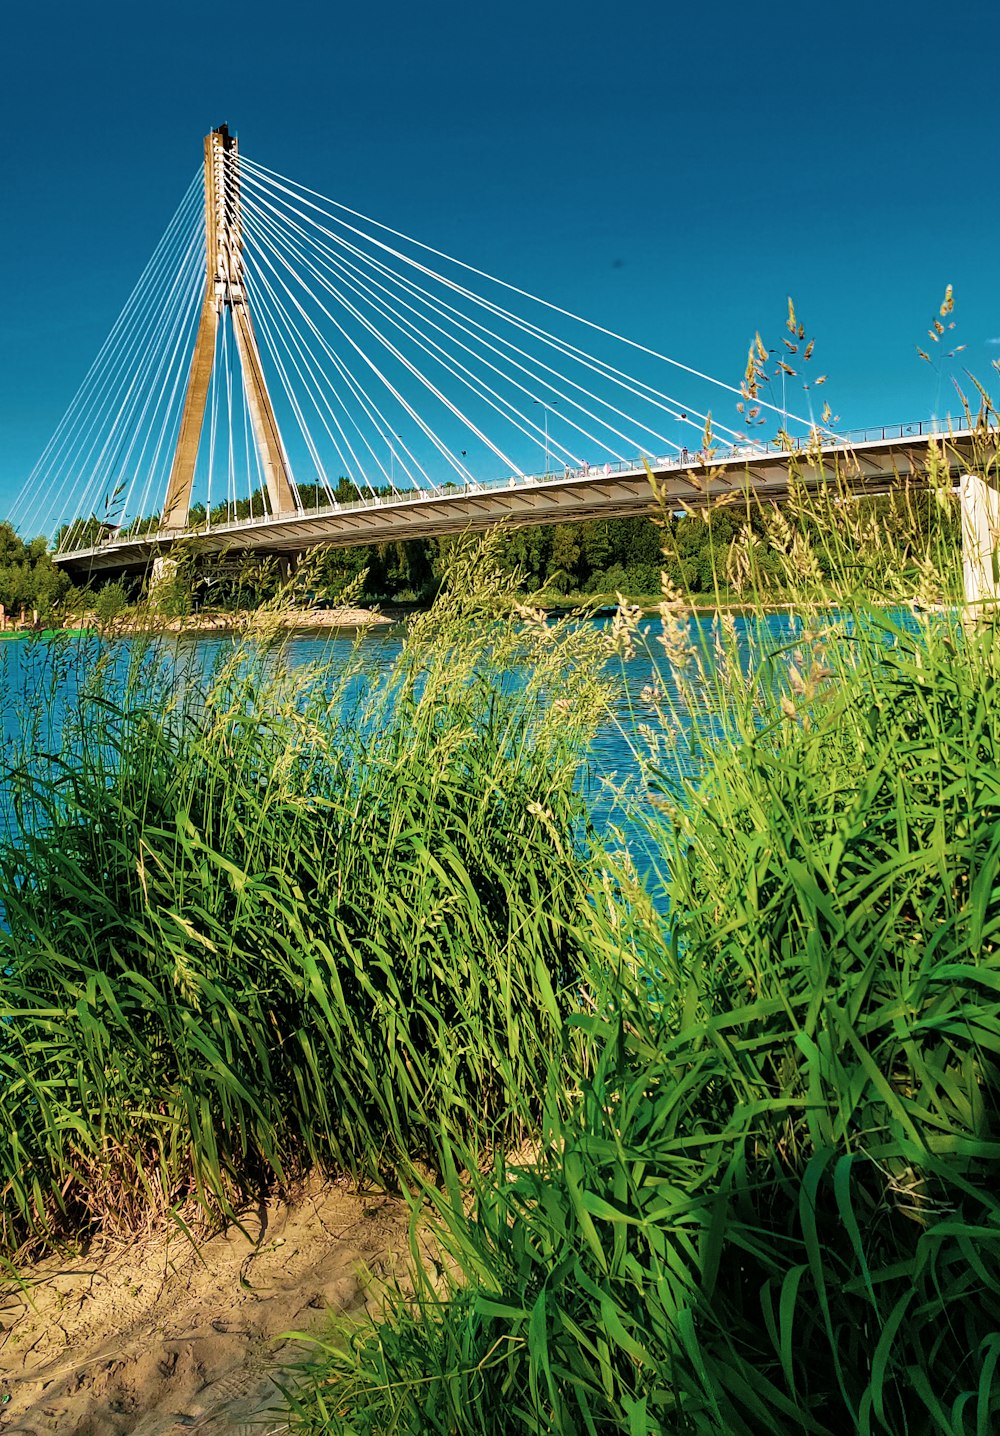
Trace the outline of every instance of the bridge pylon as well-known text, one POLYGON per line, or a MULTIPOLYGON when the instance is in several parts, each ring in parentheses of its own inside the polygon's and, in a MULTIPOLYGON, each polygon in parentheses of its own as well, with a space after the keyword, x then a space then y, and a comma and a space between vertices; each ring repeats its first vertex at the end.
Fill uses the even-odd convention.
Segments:
POLYGON ((242 226, 238 142, 225 123, 209 133, 204 140, 204 182, 206 230, 206 287, 190 367, 180 425, 160 527, 179 531, 187 525, 196 465, 215 355, 219 321, 229 309, 255 443, 265 481, 270 509, 275 516, 298 512, 297 496, 264 373, 244 282, 242 226))

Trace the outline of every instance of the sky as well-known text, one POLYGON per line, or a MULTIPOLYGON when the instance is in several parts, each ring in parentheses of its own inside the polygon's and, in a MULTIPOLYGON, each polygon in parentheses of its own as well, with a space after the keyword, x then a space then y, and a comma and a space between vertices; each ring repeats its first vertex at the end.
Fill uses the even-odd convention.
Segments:
MULTIPOLYGON (((200 163, 204 133, 226 120, 254 160, 504 279, 737 385, 753 334, 779 345, 790 294, 828 380, 824 393, 843 429, 954 413, 965 369, 997 393, 1000 352, 1000 187, 996 183, 995 73, 1000 7, 974 0, 947 7, 928 3, 746 4, 594 3, 305 3, 220 5, 107 3, 31 5, 11 0, 0 23, 4 67, 0 112, 3 145, 0 244, 0 518, 9 511, 200 163), (948 283, 954 286, 955 358, 929 365, 917 356, 948 283)), ((721 399, 719 413, 732 423, 735 400, 721 399)))

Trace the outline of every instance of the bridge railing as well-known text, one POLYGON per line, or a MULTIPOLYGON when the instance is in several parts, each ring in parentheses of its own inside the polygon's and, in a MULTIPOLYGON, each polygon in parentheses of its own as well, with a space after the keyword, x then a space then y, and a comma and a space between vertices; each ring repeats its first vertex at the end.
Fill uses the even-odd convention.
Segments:
MULTIPOLYGON (((569 466, 539 474, 519 475, 457 484, 449 483, 433 490, 418 489, 401 490, 391 495, 369 495, 305 510, 293 517, 304 519, 438 500, 447 497, 474 497, 477 493, 561 483, 574 479, 642 473, 645 459, 655 471, 682 470, 710 463, 728 462, 806 452, 814 441, 811 436, 790 436, 790 441, 772 440, 762 441, 748 440, 712 448, 707 455, 704 450, 690 451, 683 447, 675 453, 659 456, 651 454, 631 460, 569 466)), ((821 443, 824 450, 854 447, 863 444, 947 435, 954 432, 946 420, 934 419, 852 429, 821 443)), ((266 514, 188 529, 185 533, 224 532, 285 522, 294 516, 266 514)))
MULTIPOLYGON (((635 459, 567 467, 538 474, 520 474, 461 484, 448 483, 432 490, 420 489, 402 490, 390 495, 371 494, 302 511, 290 516, 266 514, 189 527, 171 537, 234 532, 291 521, 336 516, 358 511, 437 501, 443 498, 473 497, 477 494, 558 484, 577 479, 641 474, 646 461, 657 472, 703 467, 708 464, 730 463, 806 452, 816 440, 811 436, 789 436, 788 440, 742 440, 726 446, 715 445, 709 451, 681 448, 676 452, 661 456, 646 454, 635 459)), ((870 426, 845 432, 821 441, 823 451, 852 448, 859 445, 956 434, 947 420, 927 419, 904 423, 870 426)), ((142 534, 121 533, 107 541, 107 545, 168 537, 163 528, 142 534)))

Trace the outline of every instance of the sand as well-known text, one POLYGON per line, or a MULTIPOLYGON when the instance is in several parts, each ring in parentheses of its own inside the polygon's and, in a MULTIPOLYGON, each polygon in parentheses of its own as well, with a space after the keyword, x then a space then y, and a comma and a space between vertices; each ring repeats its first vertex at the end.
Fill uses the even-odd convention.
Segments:
MULTIPOLYGON (((292 631, 343 630, 352 631, 390 626, 396 621, 376 610, 344 606, 330 609, 287 609, 276 612, 265 608, 256 612, 205 612, 177 618, 150 617, 142 613, 125 612, 105 627, 104 632, 119 635, 155 632, 167 632, 181 634, 220 633, 240 635, 253 632, 256 628, 292 631)), ((98 631, 100 626, 92 612, 78 619, 90 631, 98 631)))
MULTIPOLYGON (((377 611, 353 607, 340 607, 331 609, 290 609, 275 613, 266 613, 261 616, 264 623, 270 623, 285 630, 354 629, 389 626, 393 621, 377 611)), ((255 622, 255 615, 251 614, 200 614, 168 621, 165 626, 170 631, 187 633, 191 632, 242 631, 255 622)))
POLYGON ((242 1219, 246 1232, 233 1228, 200 1241, 197 1249, 176 1226, 129 1244, 108 1245, 82 1258, 51 1257, 20 1274, 25 1285, 0 1283, 0 1434, 8 1436, 170 1436, 194 1430, 205 1436, 276 1436, 286 1430, 276 1380, 309 1350, 308 1344, 288 1337, 287 1332, 325 1332, 331 1311, 360 1314, 377 1309, 385 1277, 407 1274, 409 1209, 404 1201, 378 1193, 359 1193, 347 1185, 313 1182, 290 1204, 274 1200, 242 1219))

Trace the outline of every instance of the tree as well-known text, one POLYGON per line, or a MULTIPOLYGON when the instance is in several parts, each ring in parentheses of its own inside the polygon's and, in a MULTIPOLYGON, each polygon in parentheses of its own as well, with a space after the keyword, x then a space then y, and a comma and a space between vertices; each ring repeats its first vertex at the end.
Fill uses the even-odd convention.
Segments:
POLYGON ((348 503, 356 501, 361 497, 360 491, 354 483, 345 477, 341 476, 334 491, 334 497, 338 503, 348 503))
POLYGON ((584 559, 591 573, 606 568, 611 555, 611 540, 607 522, 593 521, 581 525, 581 542, 584 559))
POLYGON ((35 609, 46 619, 56 612, 70 589, 69 579, 54 563, 45 537, 36 537, 25 544, 8 522, 0 523, 0 602, 8 613, 16 615, 23 609, 29 612, 35 609))
POLYGON ((610 519, 607 525, 612 551, 611 559, 627 568, 631 564, 660 564, 662 537, 660 530, 652 520, 644 516, 610 519))
POLYGON ((578 526, 562 524, 555 526, 552 538, 552 547, 547 568, 547 577, 554 587, 564 592, 577 588, 579 583, 578 567, 582 553, 578 526))
POLYGON ((105 584, 96 595, 93 602, 93 611, 98 622, 102 627, 108 625, 128 607, 128 598, 122 583, 116 582, 105 584))

